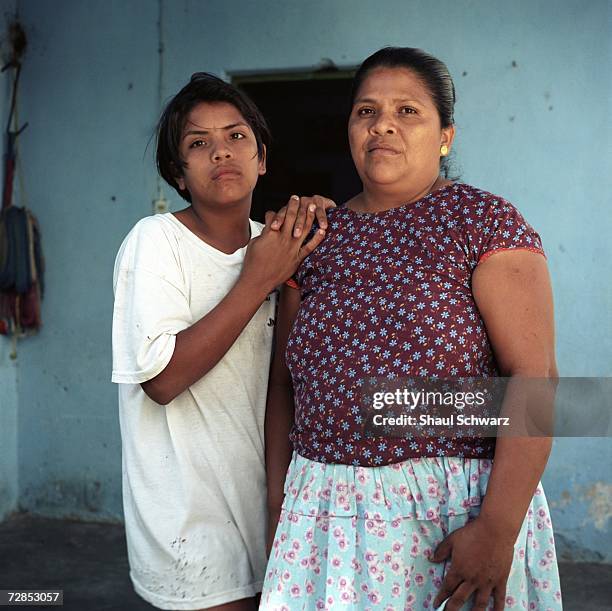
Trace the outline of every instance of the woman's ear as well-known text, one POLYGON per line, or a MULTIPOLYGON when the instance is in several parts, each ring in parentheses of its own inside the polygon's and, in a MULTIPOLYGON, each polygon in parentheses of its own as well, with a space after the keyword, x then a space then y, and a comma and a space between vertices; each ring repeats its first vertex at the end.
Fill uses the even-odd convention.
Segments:
POLYGON ((442 129, 441 132, 441 137, 440 146, 446 146, 449 153, 450 152, 455 135, 455 125, 450 126, 442 129))
POLYGON ((266 146, 262 144, 262 152, 260 156, 259 155, 258 169, 258 173, 260 176, 265 174, 266 172, 266 155, 267 153, 266 146))

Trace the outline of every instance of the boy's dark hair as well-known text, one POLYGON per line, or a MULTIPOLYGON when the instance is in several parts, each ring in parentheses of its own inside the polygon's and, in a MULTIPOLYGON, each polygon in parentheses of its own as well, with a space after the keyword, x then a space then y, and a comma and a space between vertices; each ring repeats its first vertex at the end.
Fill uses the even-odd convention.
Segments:
POLYGON ((264 146, 268 147, 271 139, 270 131, 263 116, 252 100, 245 94, 232 85, 209 73, 199 72, 192 75, 190 82, 181 89, 169 102, 162 113, 156 129, 157 139, 156 164, 161 177, 178 192, 182 198, 191 203, 191 197, 188 191, 179 188, 176 178, 182 175, 185 162, 180 155, 180 145, 187 116, 196 105, 203 102, 224 102, 232 104, 241 114, 254 133, 257 144, 258 158, 262 158, 264 154, 264 146))

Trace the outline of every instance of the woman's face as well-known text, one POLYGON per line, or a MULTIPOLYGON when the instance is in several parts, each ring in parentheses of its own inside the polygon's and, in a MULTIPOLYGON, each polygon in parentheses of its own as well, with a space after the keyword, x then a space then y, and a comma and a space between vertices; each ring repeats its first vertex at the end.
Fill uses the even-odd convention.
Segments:
POLYGON ((377 68, 368 73, 357 93, 349 121, 348 129, 351 152, 357 170, 365 187, 370 190, 383 189, 409 193, 416 192, 431 185, 439 175, 440 147, 445 144, 450 148, 454 134, 454 127, 441 129, 439 114, 428 89, 414 72, 403 68, 377 68))

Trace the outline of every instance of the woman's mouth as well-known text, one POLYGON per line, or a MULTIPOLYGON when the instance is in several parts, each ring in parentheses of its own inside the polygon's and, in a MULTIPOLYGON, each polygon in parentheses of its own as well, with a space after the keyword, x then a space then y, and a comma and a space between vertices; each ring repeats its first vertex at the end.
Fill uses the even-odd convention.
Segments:
POLYGON ((367 151, 369 154, 392 155, 397 155, 400 151, 393 147, 387 144, 383 143, 372 143, 367 146, 367 151))

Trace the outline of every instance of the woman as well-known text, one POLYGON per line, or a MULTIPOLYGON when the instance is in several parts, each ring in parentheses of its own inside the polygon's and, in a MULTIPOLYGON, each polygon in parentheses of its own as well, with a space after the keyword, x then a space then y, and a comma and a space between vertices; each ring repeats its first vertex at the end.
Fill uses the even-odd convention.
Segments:
MULTIPOLYGON (((550 281, 539 237, 510 203, 485 191, 443 178, 441 168, 454 143, 454 86, 445 64, 418 49, 385 48, 366 59, 355 76, 348 130, 352 156, 363 185, 363 191, 330 214, 326 240, 300 267, 295 277, 299 290, 286 286, 280 301, 277 346, 271 375, 266 416, 266 447, 270 533, 276 528, 261 601, 262 609, 422 609, 444 605, 447 611, 462 609, 561 609, 561 598, 552 529, 545 497, 539 482, 552 446, 549 438, 453 436, 440 438, 367 436, 357 400, 365 379, 373 375, 394 379, 412 377, 446 378, 491 376, 556 378, 550 281)), ((508 393, 502 407, 507 414, 517 409, 508 393)))

